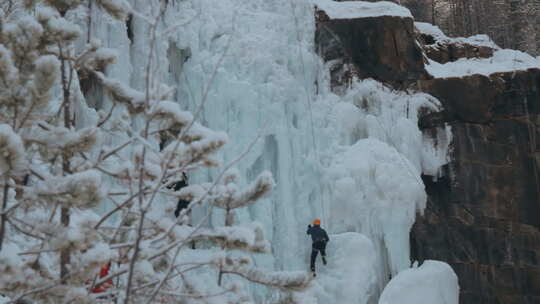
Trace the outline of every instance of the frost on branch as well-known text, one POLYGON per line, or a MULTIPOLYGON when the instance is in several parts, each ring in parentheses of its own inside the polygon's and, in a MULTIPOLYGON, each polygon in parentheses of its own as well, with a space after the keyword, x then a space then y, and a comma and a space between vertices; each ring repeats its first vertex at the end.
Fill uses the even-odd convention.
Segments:
POLYGON ((97 3, 106 11, 112 16, 117 19, 120 20, 125 20, 130 12, 131 10, 129 3, 124 0, 96 0, 97 3))
POLYGON ((35 280, 36 274, 29 268, 18 254, 21 251, 19 247, 13 243, 6 243, 4 248, 0 252, 0 294, 3 292, 17 290, 27 287, 29 283, 35 280))
POLYGON ((76 40, 81 34, 79 27, 75 24, 68 21, 62 17, 59 16, 53 11, 47 8, 38 10, 37 18, 39 23, 43 26, 44 29, 43 42, 47 44, 72 42, 76 40))
POLYGON ((70 249, 73 253, 76 250, 82 251, 86 251, 93 247, 99 239, 96 231, 82 227, 77 227, 71 226, 67 228, 65 227, 58 227, 59 231, 49 240, 48 245, 52 250, 70 249))
POLYGON ((32 128, 30 134, 26 139, 27 141, 37 143, 43 146, 46 153, 64 153, 73 154, 79 152, 88 152, 99 142, 99 130, 94 127, 90 127, 79 130, 72 130, 62 127, 55 127, 42 122, 39 127, 37 126, 32 128))
POLYGON ((243 250, 255 253, 267 253, 270 248, 269 242, 265 239, 262 227, 258 224, 254 224, 249 226, 242 226, 220 227, 212 229, 204 229, 206 228, 197 229, 187 226, 178 226, 174 231, 175 238, 180 239, 186 239, 190 235, 191 235, 190 239, 196 241, 202 241, 200 240, 210 241, 223 248, 230 250, 243 250))
POLYGON ((35 65, 34 78, 32 84, 34 89, 32 92, 33 96, 34 108, 37 110, 46 106, 51 99, 51 95, 50 93, 58 77, 60 69, 60 63, 56 57, 52 56, 42 56, 35 61, 35 65))
POLYGON ((272 175, 269 171, 265 171, 260 174, 256 181, 252 184, 244 191, 238 195, 235 199, 228 207, 232 209, 239 208, 246 206, 251 202, 253 202, 263 197, 269 193, 272 189, 275 183, 274 182, 272 175))
POLYGON ((7 43, 6 45, 12 50, 12 58, 16 66, 17 66, 24 71, 31 70, 35 59, 39 56, 38 48, 41 42, 41 38, 43 34, 43 28, 32 16, 23 16, 15 23, 10 23, 6 24, 4 32, 7 43))
POLYGON ((50 177, 43 181, 38 182, 35 186, 26 193, 26 200, 31 201, 37 200, 46 203, 54 204, 57 203, 67 207, 90 208, 97 206, 104 198, 103 188, 101 180, 101 176, 97 171, 89 170, 70 175, 55 177, 50 177))
MULTIPOLYGON (((215 206, 224 209, 230 210, 244 207, 250 204, 263 197, 271 191, 274 184, 271 172, 265 171, 259 175, 255 182, 254 182, 243 191, 239 193, 236 191, 229 191, 229 194, 223 195, 218 195, 216 200, 214 202, 215 206)), ((236 189, 229 186, 233 183, 229 183, 227 187, 223 188, 217 188, 227 192, 230 189, 236 189)))
POLYGON ((100 47, 100 42, 93 40, 90 44, 88 49, 81 57, 77 59, 76 67, 81 73, 80 77, 83 78, 87 77, 87 74, 97 71, 103 72, 108 65, 115 63, 118 56, 117 51, 113 49, 102 47, 100 47))
POLYGON ((252 282, 276 288, 287 290, 298 290, 306 288, 312 279, 312 276, 306 272, 302 271, 270 271, 259 269, 250 265, 243 259, 224 257, 220 259, 219 263, 220 268, 223 273, 236 274, 252 282))
POLYGON ((145 99, 145 95, 142 93, 124 84, 117 80, 106 77, 103 73, 99 72, 95 72, 98 78, 102 83, 105 88, 111 95, 111 96, 115 102, 122 103, 127 105, 131 113, 137 113, 142 111, 144 105, 145 99))
POLYGON ((194 140, 187 143, 176 141, 171 142, 162 152, 162 158, 164 162, 164 167, 166 163, 171 168, 185 167, 188 165, 194 165, 199 164, 206 167, 212 167, 218 164, 211 156, 211 154, 217 152, 228 140, 226 133, 212 131, 195 123, 192 128, 197 128, 204 131, 199 134, 196 138, 191 138, 188 140, 194 140), (168 162, 169 158, 173 161, 168 162))
POLYGON ((148 149, 143 153, 143 149, 143 145, 139 145, 134 147, 131 159, 134 166, 132 167, 124 168, 120 167, 120 172, 122 176, 122 170, 128 170, 123 174, 129 176, 136 178, 139 178, 139 174, 141 167, 143 170, 144 176, 146 179, 155 180, 161 176, 162 172, 160 164, 161 160, 158 153, 148 149), (144 162, 143 159, 143 155, 144 153, 144 162))
MULTIPOLYGON (((10 52, 2 45, 0 43, 0 88, 8 89, 9 87, 13 86, 16 78, 17 72, 16 68, 14 67, 10 52)), ((3 102, 4 98, 5 91, 0 89, 0 102, 3 102)))
POLYGON ((158 121, 158 129, 165 129, 182 130, 186 126, 191 123, 193 119, 193 115, 189 112, 181 110, 179 104, 175 102, 164 100, 166 101, 161 101, 154 105, 150 113, 152 119, 158 121))
POLYGON ((81 261, 84 266, 90 269, 95 269, 105 264, 110 260, 116 257, 117 255, 115 251, 111 250, 107 244, 103 243, 98 243, 88 250, 81 255, 81 261))
POLYGON ((72 287, 67 290, 67 292, 64 298, 63 299, 63 303, 68 303, 89 304, 96 303, 96 301, 88 292, 86 288, 80 287, 72 287))
POLYGON ((83 0, 45 0, 46 3, 53 7, 60 12, 65 13, 67 10, 72 9, 78 6, 82 1, 83 0))
POLYGON ((19 135, 13 132, 12 128, 8 125, 4 124, 0 124, 0 175, 9 174, 20 174, 25 168, 26 163, 25 158, 25 152, 23 144, 21 139, 19 135))

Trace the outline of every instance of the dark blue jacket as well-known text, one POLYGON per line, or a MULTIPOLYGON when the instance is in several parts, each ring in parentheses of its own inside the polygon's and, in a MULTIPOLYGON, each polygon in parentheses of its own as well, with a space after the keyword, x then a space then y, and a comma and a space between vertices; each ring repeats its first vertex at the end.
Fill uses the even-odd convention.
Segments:
POLYGON ((315 243, 324 242, 325 243, 329 241, 329 238, 327 233, 324 229, 317 225, 314 226, 308 225, 307 234, 312 236, 311 237, 314 244, 315 243))

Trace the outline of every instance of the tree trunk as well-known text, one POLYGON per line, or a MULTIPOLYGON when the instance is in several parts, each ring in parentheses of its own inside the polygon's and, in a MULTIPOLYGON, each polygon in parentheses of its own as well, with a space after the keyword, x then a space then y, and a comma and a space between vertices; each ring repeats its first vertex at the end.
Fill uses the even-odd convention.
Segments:
POLYGON ((0 224, 0 252, 2 249, 2 247, 5 236, 5 231, 6 227, 5 223, 7 219, 7 214, 4 213, 7 208, 8 195, 9 191, 9 186, 6 181, 4 185, 3 192, 2 207, 1 211, 0 224))
MULTIPOLYGON (((61 75, 63 95, 64 128, 71 129, 70 98, 70 89, 72 74, 71 66, 69 66, 69 80, 66 74, 67 65, 64 52, 61 44, 58 44, 59 48, 61 61, 61 75)), ((68 266, 70 263, 70 249, 62 249, 60 253, 60 278, 63 284, 66 282, 68 273, 68 266)), ((62 225, 66 230, 69 229, 70 217, 70 211, 68 207, 61 207, 61 216, 60 220, 62 225)), ((63 175, 70 174, 70 162, 68 153, 65 151, 62 156, 62 167, 63 175)))

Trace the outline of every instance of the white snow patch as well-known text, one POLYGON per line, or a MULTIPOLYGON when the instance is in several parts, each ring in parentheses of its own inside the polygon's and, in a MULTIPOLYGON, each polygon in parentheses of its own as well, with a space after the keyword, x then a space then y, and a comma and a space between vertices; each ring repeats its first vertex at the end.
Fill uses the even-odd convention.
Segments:
POLYGON ((7 296, 0 295, 0 304, 10 303, 9 302, 11 301, 10 298, 6 297, 7 296))
POLYGON ((406 8, 395 3, 386 1, 374 2, 357 1, 339 2, 328 0, 313 0, 313 3, 327 14, 330 19, 352 19, 372 17, 391 16, 409 18, 413 18, 411 12, 406 8))
POLYGON ((446 36, 438 26, 429 23, 421 22, 415 22, 414 24, 417 29, 420 33, 432 36, 436 40, 436 44, 440 43, 459 44, 469 44, 477 46, 482 46, 489 47, 495 49, 500 49, 498 45, 497 46, 489 36, 482 34, 476 35, 469 37, 457 37, 455 38, 446 36))
POLYGON ((391 280, 384 290, 379 300, 379 304, 417 304, 421 303, 438 304, 459 304, 459 292, 458 279, 452 268, 448 264, 439 261, 427 260, 420 267, 404 270, 391 280))
POLYGON ((430 60, 428 65, 426 65, 426 69, 430 74, 436 78, 462 77, 476 74, 488 76, 494 73, 503 72, 507 72, 525 70, 532 68, 540 68, 540 60, 525 53, 515 50, 503 49, 495 52, 491 58, 487 58, 479 59, 480 58, 468 59, 462 58, 456 61, 443 64, 430 60))

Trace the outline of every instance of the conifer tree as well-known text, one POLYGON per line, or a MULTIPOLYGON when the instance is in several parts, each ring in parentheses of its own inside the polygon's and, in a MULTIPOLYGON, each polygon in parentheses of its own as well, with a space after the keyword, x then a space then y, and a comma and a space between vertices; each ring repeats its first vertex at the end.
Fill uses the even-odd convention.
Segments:
POLYGON ((219 298, 228 303, 241 303, 250 299, 234 277, 240 277, 255 283, 287 291, 301 290, 309 284, 311 278, 304 272, 271 272, 254 267, 249 254, 269 251, 269 245, 259 224, 240 225, 234 221, 234 211, 252 204, 271 190, 273 183, 272 176, 265 171, 246 189, 240 189, 238 173, 231 169, 241 156, 228 165, 220 164, 215 155, 229 139, 225 133, 208 129, 197 122, 197 115, 182 110, 178 102, 172 99, 174 90, 160 83, 154 71, 157 60, 154 48, 157 43, 159 19, 167 7, 167 1, 161 1, 159 12, 150 18, 135 12, 125 0, 92 0, 93 6, 119 20, 125 20, 129 15, 145 20, 150 37, 144 88, 133 88, 107 75, 107 67, 115 63, 118 54, 95 40, 90 41, 83 51, 78 51, 75 44, 83 35, 79 26, 69 18, 70 12, 89 2, 81 0, 27 0, 4 9, 0 21, 0 249, 0 293, 14 300, 37 300, 41 303, 92 303, 96 302, 151 303, 159 298, 164 303, 206 303, 208 298, 219 298), (96 111, 88 106, 81 88, 87 78, 96 79, 110 101, 109 109, 96 111), (185 172, 191 173, 211 166, 219 172, 212 182, 190 185, 175 193, 170 187, 185 172), (224 226, 207 227, 207 220, 216 209, 225 210, 224 226), (175 219, 170 208, 179 197, 192 202, 175 219), (189 225, 188 215, 195 206, 206 207, 206 214, 189 225), (105 276, 100 275, 100 268, 110 263, 111 268, 105 276), (202 248, 188 249, 192 241, 203 244, 202 248), (107 212, 97 212, 97 206, 107 206, 107 212), (105 292, 95 293, 96 287, 105 287, 105 292))

